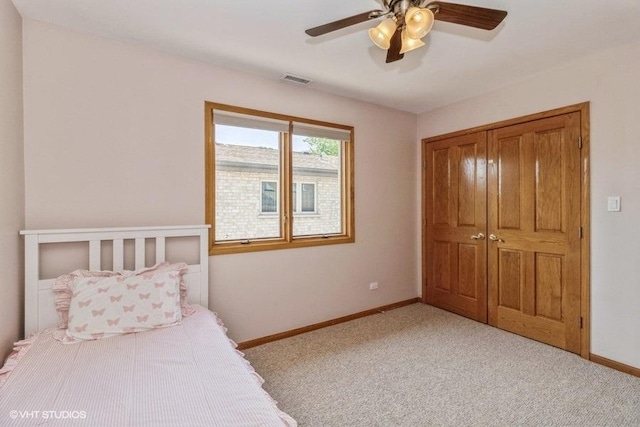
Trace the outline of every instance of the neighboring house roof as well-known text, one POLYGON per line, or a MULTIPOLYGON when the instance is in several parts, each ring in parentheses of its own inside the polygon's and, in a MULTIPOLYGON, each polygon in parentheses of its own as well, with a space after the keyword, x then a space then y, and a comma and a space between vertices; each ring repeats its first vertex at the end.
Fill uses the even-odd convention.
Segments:
MULTIPOLYGON (((215 146, 217 166, 227 169, 233 169, 238 170, 243 169, 271 171, 276 170, 279 164, 279 155, 278 150, 262 147, 255 147, 240 145, 222 144, 216 143, 215 146)), ((338 173, 339 165, 339 157, 320 155, 308 152, 293 152, 293 159, 294 167, 298 172, 312 174, 327 174, 334 175, 338 173)))

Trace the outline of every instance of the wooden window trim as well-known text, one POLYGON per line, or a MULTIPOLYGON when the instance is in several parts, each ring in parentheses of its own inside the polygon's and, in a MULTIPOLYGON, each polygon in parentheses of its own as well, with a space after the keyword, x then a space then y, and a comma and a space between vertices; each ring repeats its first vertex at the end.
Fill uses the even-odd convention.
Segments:
POLYGON ((211 227, 209 231, 209 255, 216 255, 319 246, 350 243, 355 242, 354 163, 354 127, 251 109, 205 101, 205 220, 211 227), (281 192, 279 199, 282 223, 282 238, 241 241, 215 242, 215 151, 213 117, 213 110, 219 110, 280 120, 289 121, 289 132, 283 134, 281 145, 283 154, 281 160, 281 192), (342 220, 344 231, 340 234, 318 235, 299 237, 293 237, 293 204, 291 198, 292 191, 293 167, 290 153, 294 122, 344 130, 350 132, 350 139, 343 142, 340 168, 341 184, 341 204, 342 220))

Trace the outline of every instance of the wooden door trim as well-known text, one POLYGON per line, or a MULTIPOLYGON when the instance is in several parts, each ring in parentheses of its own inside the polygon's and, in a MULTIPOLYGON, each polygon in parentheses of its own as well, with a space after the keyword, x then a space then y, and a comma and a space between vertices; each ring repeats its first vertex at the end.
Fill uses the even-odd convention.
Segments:
POLYGON ((590 300, 590 257, 591 249, 590 240, 591 236, 590 223, 590 137, 590 106, 589 102, 576 105, 581 113, 581 136, 582 140, 581 161, 582 179, 581 186, 582 191, 581 220, 581 226, 583 231, 583 235, 581 241, 581 315, 582 319, 581 350, 581 358, 590 359, 590 335, 591 313, 590 309, 591 305, 590 300))
MULTIPOLYGON (((589 113, 589 102, 584 102, 551 110, 545 111, 495 122, 474 127, 448 133, 421 139, 423 143, 430 143, 449 138, 480 132, 494 130, 500 128, 524 123, 555 116, 576 112, 584 112, 589 113)), ((584 125, 582 130, 585 130, 584 125)), ((587 130, 589 128, 587 123, 587 130)))
POLYGON ((423 138, 421 145, 421 163, 420 167, 421 171, 421 179, 420 183, 421 189, 421 268, 421 294, 420 299, 422 303, 427 304, 426 298, 427 292, 427 266, 426 268, 427 236, 426 232, 427 224, 427 206, 428 190, 425 184, 426 180, 427 166, 427 144, 423 138))
POLYGON ((580 314, 582 319, 581 340, 581 347, 580 356, 586 359, 590 359, 590 253, 591 249, 590 242, 591 231, 590 226, 590 103, 585 102, 550 110, 514 118, 440 135, 422 139, 422 163, 421 167, 422 189, 422 302, 426 304, 426 295, 427 273, 424 258, 426 254, 426 210, 427 190, 424 184, 426 178, 427 150, 427 144, 454 137, 493 130, 504 127, 575 112, 580 112, 581 123, 580 128, 582 141, 581 158, 581 214, 580 223, 582 228, 581 251, 581 305, 580 314))

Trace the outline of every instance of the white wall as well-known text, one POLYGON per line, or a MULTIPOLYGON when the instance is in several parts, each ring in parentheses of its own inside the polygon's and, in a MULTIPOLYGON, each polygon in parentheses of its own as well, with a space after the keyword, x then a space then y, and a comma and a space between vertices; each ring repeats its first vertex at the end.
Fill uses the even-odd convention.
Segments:
POLYGON ((638 256, 640 247, 640 104, 640 43, 614 49, 541 74, 497 91, 420 115, 418 121, 418 137, 423 138, 586 101, 591 101, 591 225, 592 235, 591 270, 592 332, 591 353, 640 368, 640 264, 638 256), (622 196, 622 213, 606 212, 606 198, 611 195, 622 196))
POLYGON ((0 358, 4 358, 11 349, 11 344, 18 339, 21 332, 22 294, 22 244, 18 233, 24 223, 23 123, 22 102, 22 25, 20 17, 10 0, 0 0, 0 278, 0 338, 0 358))
POLYGON ((226 322, 231 337, 240 342, 419 296, 419 266, 417 216, 419 212, 416 131, 416 115, 410 114, 220 68, 142 48, 77 33, 46 24, 24 20, 24 68, 26 227, 42 228, 200 223, 204 222, 204 100, 355 126, 356 214, 356 243, 330 246, 210 257, 212 304, 226 322), (380 290, 370 293, 367 285, 374 281, 380 282, 380 290))

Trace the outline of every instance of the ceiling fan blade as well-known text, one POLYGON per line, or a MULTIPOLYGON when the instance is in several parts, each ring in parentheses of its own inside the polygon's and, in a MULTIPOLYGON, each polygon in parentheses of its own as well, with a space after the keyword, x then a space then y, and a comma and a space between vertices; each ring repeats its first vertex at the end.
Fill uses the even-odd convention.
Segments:
POLYGON ((450 3, 437 1, 428 4, 427 7, 438 6, 438 11, 435 15, 435 19, 438 20, 488 30, 492 30, 498 26, 504 19, 507 15, 507 11, 450 3))
POLYGON ((374 10, 363 13, 322 25, 306 30, 305 33, 313 37, 319 36, 334 31, 382 16, 385 12, 381 10, 374 10))
POLYGON ((390 46, 387 52, 386 63, 394 62, 403 58, 404 54, 400 53, 402 46, 402 27, 398 27, 390 41, 390 46))

